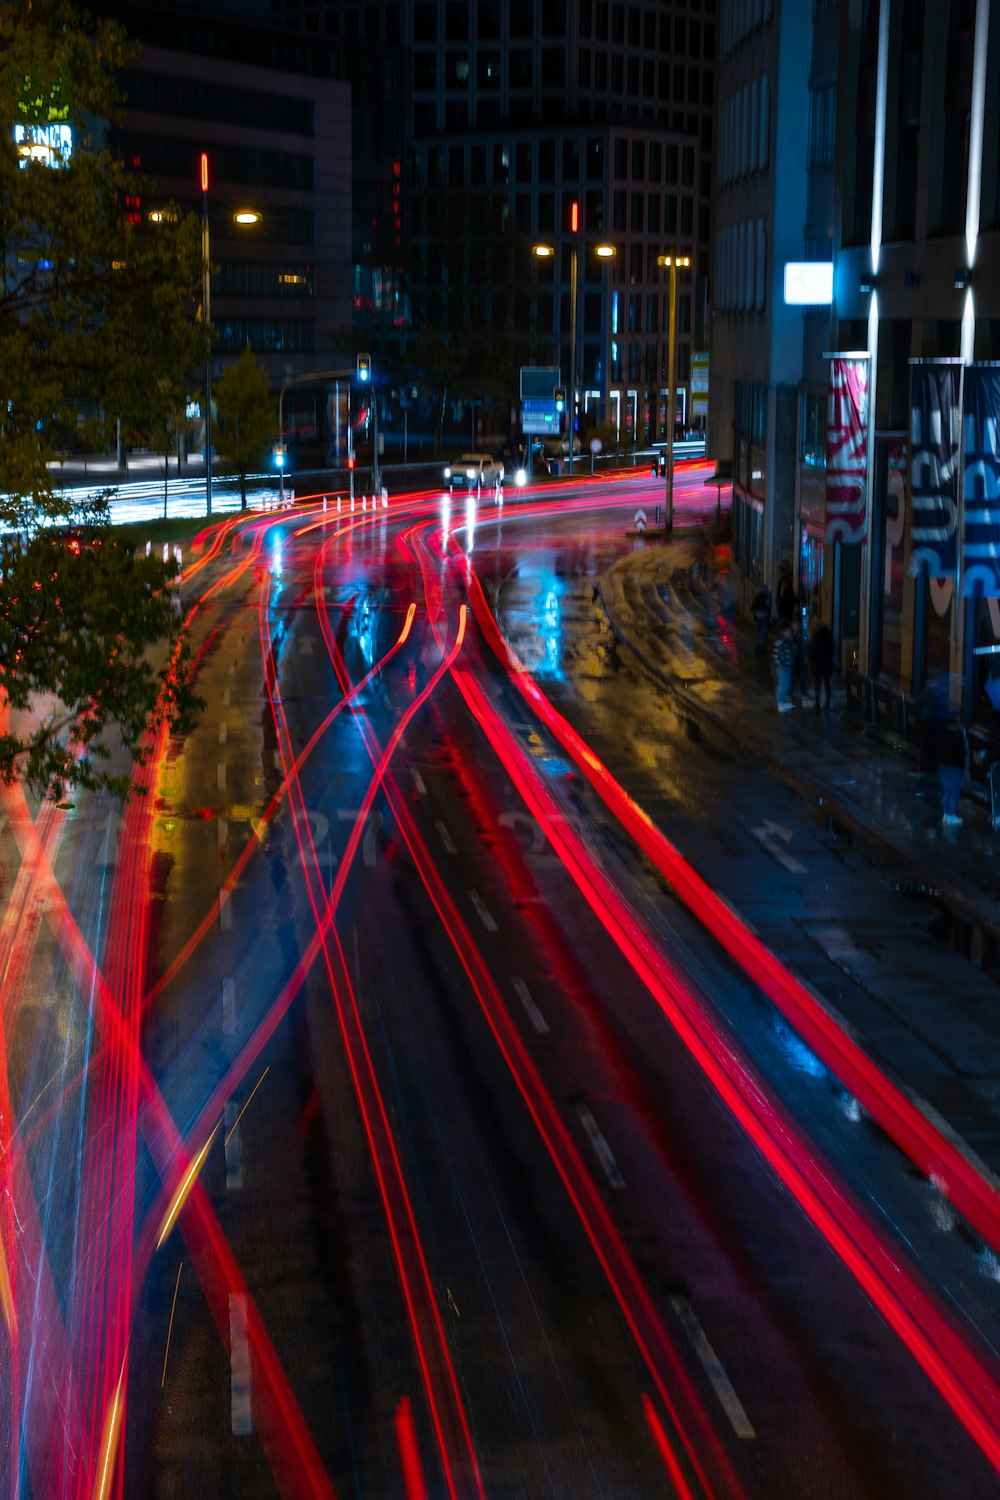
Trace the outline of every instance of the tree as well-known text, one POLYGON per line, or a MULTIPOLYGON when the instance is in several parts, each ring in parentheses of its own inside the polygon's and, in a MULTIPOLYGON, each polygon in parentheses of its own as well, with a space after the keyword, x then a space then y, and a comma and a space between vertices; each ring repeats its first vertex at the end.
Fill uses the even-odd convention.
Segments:
POLYGON ((227 368, 214 387, 217 409, 217 440, 220 453, 239 474, 242 508, 247 509, 246 480, 248 472, 261 467, 276 430, 276 418, 267 375, 247 347, 236 362, 227 368))
POLYGON ((202 280, 199 224, 170 210, 156 229, 138 222, 137 206, 148 186, 132 176, 109 148, 109 128, 120 104, 116 76, 135 52, 117 25, 89 20, 68 0, 34 0, 0 7, 0 315, 0 525, 21 539, 3 555, 0 588, 0 710, 6 720, 0 740, 0 776, 9 781, 21 774, 32 786, 60 796, 65 783, 122 786, 99 765, 117 733, 133 747, 150 713, 171 712, 182 690, 149 665, 148 648, 158 641, 168 661, 180 626, 167 596, 165 567, 111 542, 74 551, 45 527, 107 521, 107 499, 76 508, 55 489, 48 462, 74 443, 105 444, 117 420, 127 441, 154 425, 161 390, 178 386, 204 361, 206 332, 191 317, 202 280))

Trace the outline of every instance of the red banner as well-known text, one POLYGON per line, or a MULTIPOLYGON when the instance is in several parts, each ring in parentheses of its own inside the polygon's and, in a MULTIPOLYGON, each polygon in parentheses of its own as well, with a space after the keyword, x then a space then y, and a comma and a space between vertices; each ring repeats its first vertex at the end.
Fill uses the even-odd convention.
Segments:
POLYGON ((826 514, 825 541, 859 544, 866 541, 869 363, 867 356, 837 356, 831 357, 831 370, 827 435, 826 514))

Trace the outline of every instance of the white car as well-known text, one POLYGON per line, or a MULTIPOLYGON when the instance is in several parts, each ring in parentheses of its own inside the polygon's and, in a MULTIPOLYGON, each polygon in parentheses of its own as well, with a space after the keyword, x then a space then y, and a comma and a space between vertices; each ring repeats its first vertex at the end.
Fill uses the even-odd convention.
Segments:
POLYGON ((490 490, 503 483, 504 473, 503 463, 484 453, 466 453, 461 455, 445 467, 444 472, 445 483, 451 492, 457 486, 473 490, 490 490))

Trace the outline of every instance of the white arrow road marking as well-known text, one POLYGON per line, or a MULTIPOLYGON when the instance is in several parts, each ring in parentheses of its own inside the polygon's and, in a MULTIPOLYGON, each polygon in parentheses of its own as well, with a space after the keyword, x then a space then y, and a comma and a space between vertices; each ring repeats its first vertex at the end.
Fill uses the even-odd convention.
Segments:
POLYGON ((791 829, 775 823, 770 820, 765 821, 750 831, 762 847, 790 873, 807 874, 806 867, 786 851, 780 844, 790 844, 793 836, 791 829))

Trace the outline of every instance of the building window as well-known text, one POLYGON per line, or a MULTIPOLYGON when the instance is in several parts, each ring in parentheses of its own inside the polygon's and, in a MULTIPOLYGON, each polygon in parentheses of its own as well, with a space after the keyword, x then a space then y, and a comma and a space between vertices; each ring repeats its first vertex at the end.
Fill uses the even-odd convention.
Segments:
POLYGON ((808 143, 808 164, 810 168, 832 165, 834 159, 836 124, 836 83, 810 91, 809 98, 808 143))
POLYGON ((826 395, 806 393, 801 403, 799 456, 801 463, 812 468, 825 468, 827 460, 827 422, 828 400, 826 395))

